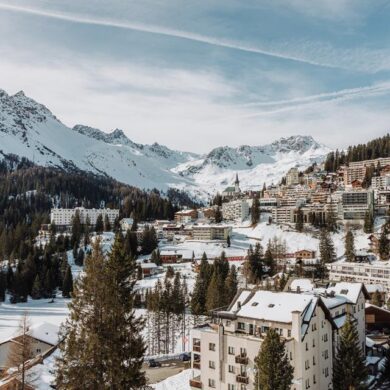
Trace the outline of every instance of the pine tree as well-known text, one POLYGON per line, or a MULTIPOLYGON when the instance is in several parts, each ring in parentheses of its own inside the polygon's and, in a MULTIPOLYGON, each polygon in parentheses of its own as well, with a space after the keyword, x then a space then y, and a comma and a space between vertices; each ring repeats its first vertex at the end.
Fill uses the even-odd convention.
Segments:
POLYGON ((366 381, 368 374, 365 364, 365 358, 362 350, 359 344, 359 336, 355 326, 349 315, 341 330, 340 339, 333 366, 333 390, 365 389, 364 381, 366 381))
POLYGON ((222 213, 219 206, 218 205, 215 211, 215 222, 218 223, 222 222, 223 218, 222 213))
POLYGON ((63 281, 62 290, 62 296, 66 298, 70 298, 71 294, 73 290, 73 279, 71 269, 69 265, 67 267, 63 281))
POLYGON ((334 262, 336 258, 336 255, 334 246, 333 241, 328 231, 324 229, 321 231, 320 238, 319 248, 320 252, 320 257, 321 261, 325 264, 334 262))
POLYGON ((39 275, 37 274, 34 281, 32 288, 31 295, 32 299, 38 299, 42 298, 43 294, 43 290, 41 280, 39 275))
POLYGON ((111 226, 107 213, 104 218, 104 231, 111 231, 111 226))
POLYGON ((289 361, 286 352, 284 343, 274 328, 269 329, 265 338, 261 346, 260 352, 255 360, 256 367, 255 386, 256 389, 269 390, 289 390, 292 383, 294 370, 289 361))
POLYGON ((350 262, 354 262, 355 260, 355 253, 354 240, 354 236, 351 230, 348 230, 348 231, 345 237, 345 256, 347 261, 350 262))
POLYGON ((237 292, 238 283, 236 267, 233 264, 230 268, 228 275, 225 282, 225 289, 226 293, 225 304, 228 305, 231 303, 237 292))
POLYGON ((98 233, 102 233, 104 229, 104 226, 102 214, 99 214, 96 220, 95 228, 95 232, 98 233))
POLYGON ((387 226, 383 226, 381 234, 379 240, 378 252, 381 260, 388 260, 390 253, 390 242, 388 238, 388 231, 387 226))
POLYGON ((303 212, 300 206, 297 211, 296 218, 296 229, 298 232, 302 232, 303 231, 304 223, 304 217, 303 212))
POLYGON ((72 231, 71 242, 72 246, 76 245, 78 246, 80 241, 82 230, 81 222, 79 213, 77 210, 72 220, 72 231))
POLYGON ((211 267, 208 263, 206 254, 204 252, 201 260, 199 272, 196 278, 194 288, 191 299, 191 311, 193 315, 201 315, 206 314, 206 297, 210 279, 211 267))
POLYGON ((264 255, 264 264, 267 268, 268 266, 268 273, 271 277, 272 276, 274 275, 276 270, 276 266, 272 251, 272 246, 270 240, 267 245, 267 248, 264 255))
POLYGON ((252 225, 256 225, 259 222, 260 218, 260 205, 258 197, 254 197, 251 209, 251 219, 252 225))
POLYGON ((373 223, 374 225, 373 217, 372 213, 368 212, 365 213, 364 224, 364 232, 367 234, 373 233, 373 223))
POLYGON ((124 252, 123 237, 117 235, 110 256, 105 259, 98 240, 94 243, 92 255, 87 257, 84 268, 84 275, 75 283, 72 301, 69 305, 70 315, 62 330, 65 340, 60 346, 61 355, 57 362, 57 388, 70 390, 84 388, 103 389, 107 388, 118 389, 138 389, 145 385, 145 376, 141 369, 145 347, 140 333, 144 322, 135 316, 134 307, 135 294, 134 287, 136 280, 136 262, 124 252))
POLYGON ((230 247, 231 246, 231 242, 230 235, 228 235, 227 240, 227 247, 230 247))

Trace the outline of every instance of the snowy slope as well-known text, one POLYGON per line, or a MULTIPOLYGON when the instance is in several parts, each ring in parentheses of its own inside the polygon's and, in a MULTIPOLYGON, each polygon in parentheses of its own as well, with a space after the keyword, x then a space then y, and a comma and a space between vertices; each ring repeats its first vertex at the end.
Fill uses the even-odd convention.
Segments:
POLYGON ((241 189, 258 188, 265 182, 269 183, 278 181, 291 167, 296 166, 300 168, 306 167, 314 161, 319 161, 329 152, 328 148, 317 143, 311 136, 294 136, 276 141, 267 146, 241 146, 237 148, 225 147, 216 148, 206 155, 176 151, 156 143, 149 145, 138 144, 128 139, 122 130, 116 129, 110 133, 86 126, 80 125, 70 128, 65 125, 50 112, 47 108, 20 92, 12 96, 0 89, 0 152, 15 154, 29 159, 40 165, 61 167, 67 169, 75 168, 112 177, 122 182, 146 189, 156 188, 164 191, 171 187, 182 189, 198 198, 207 199, 217 191, 232 183, 236 172, 240 173, 241 189))
POLYGON ((185 177, 191 177, 198 187, 206 189, 211 193, 222 190, 234 182, 235 174, 239 173, 240 185, 241 189, 260 189, 264 182, 268 184, 275 183, 292 167, 305 168, 313 163, 322 161, 330 149, 318 143, 310 136, 292 136, 288 138, 283 138, 268 145, 262 146, 241 146, 237 148, 223 147, 212 150, 205 158, 179 165, 174 171, 185 177))

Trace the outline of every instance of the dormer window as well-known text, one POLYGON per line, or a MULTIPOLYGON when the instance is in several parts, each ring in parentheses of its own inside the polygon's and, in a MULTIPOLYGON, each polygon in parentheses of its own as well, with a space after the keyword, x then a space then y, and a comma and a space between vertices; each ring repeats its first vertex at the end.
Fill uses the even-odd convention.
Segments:
POLYGON ((253 302, 251 306, 257 306, 258 304, 258 302, 253 302))
POLYGON ((348 293, 348 289, 342 289, 340 292, 341 295, 347 295, 348 293))
POLYGON ((273 308, 275 305, 271 303, 271 304, 268 305, 269 308, 273 308))

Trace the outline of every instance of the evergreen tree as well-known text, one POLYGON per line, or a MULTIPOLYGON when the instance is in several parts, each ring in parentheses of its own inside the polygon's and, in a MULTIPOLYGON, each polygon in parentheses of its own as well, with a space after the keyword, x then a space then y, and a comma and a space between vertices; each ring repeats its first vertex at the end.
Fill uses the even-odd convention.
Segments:
POLYGON ((256 243, 255 248, 250 245, 248 252, 247 258, 247 263, 245 267, 246 268, 245 272, 250 283, 255 283, 259 282, 262 278, 263 274, 263 249, 260 243, 256 243))
POLYGON ((325 228, 321 230, 319 247, 320 257, 320 262, 317 267, 317 276, 322 279, 326 276, 327 272, 326 264, 334 262, 336 259, 336 254, 333 242, 331 237, 329 233, 325 228))
POLYGON ((231 242, 230 235, 228 235, 227 240, 227 247, 230 247, 231 246, 231 242))
POLYGON ((111 225, 107 214, 106 213, 104 220, 104 231, 111 231, 111 225))
POLYGON ((251 209, 251 219, 252 225, 256 225, 259 222, 260 218, 260 205, 258 197, 254 197, 251 209))
POLYGON ((71 294, 73 290, 73 279, 71 269, 69 265, 68 264, 66 271, 63 281, 62 290, 62 296, 66 298, 70 298, 71 294))
POLYGON ((269 329, 265 338, 261 346, 260 352, 255 360, 256 367, 255 386, 256 389, 269 390, 290 390, 292 383, 294 370, 290 363, 285 350, 285 343, 281 340, 279 335, 274 328, 269 329))
POLYGON ((296 218, 296 229, 298 232, 302 232, 303 231, 304 223, 304 217, 303 212, 300 206, 297 211, 296 218))
POLYGON ((175 274, 174 270, 172 266, 168 266, 167 269, 166 274, 166 278, 170 279, 174 277, 175 275, 175 274))
POLYGON ((98 234, 103 232, 104 228, 104 224, 102 214, 99 214, 96 220, 95 228, 95 232, 98 233, 98 234))
POLYGON ((364 232, 367 234, 373 233, 373 223, 374 225, 373 217, 372 213, 368 212, 365 213, 364 224, 364 232))
POLYGON ((142 371, 143 356, 145 349, 140 333, 143 326, 143 321, 136 318, 134 311, 136 272, 136 261, 125 253, 124 248, 123 238, 119 233, 116 237, 110 256, 105 259, 98 239, 94 245, 92 255, 87 257, 84 269, 84 275, 76 281, 74 288, 73 298, 70 304, 70 315, 64 326, 62 331, 65 337, 64 342, 60 344, 61 355, 57 363, 57 388, 70 390, 83 388, 104 389, 138 389, 145 385, 145 375, 142 371))
POLYGON ((77 245, 78 247, 80 240, 82 231, 82 227, 79 213, 77 210, 72 220, 72 229, 71 244, 72 246, 77 245))
POLYGON ((75 264, 79 266, 83 266, 84 262, 85 253, 84 252, 82 248, 80 248, 77 253, 77 255, 74 261, 75 261, 75 264))
POLYGON ((228 275, 225 282, 226 299, 225 300, 226 305, 228 305, 231 303, 237 292, 238 283, 236 267, 233 264, 230 268, 228 275))
POLYGON ((368 374, 365 364, 365 358, 362 350, 359 344, 359 336, 355 326, 349 315, 341 330, 340 339, 333 365, 333 390, 366 389, 364 382, 366 381, 368 374))
POLYGON ((276 270, 276 266, 272 251, 272 246, 270 240, 267 245, 267 248, 264 255, 264 264, 267 268, 268 266, 268 273, 271 277, 272 276, 275 274, 276 270))
POLYGON ((211 311, 226 306, 226 294, 225 281, 227 277, 229 270, 229 265, 224 252, 222 252, 221 257, 215 260, 213 266, 213 270, 210 282, 208 286, 206 298, 206 310, 211 311))
POLYGON ((201 260, 199 272, 196 278, 191 300, 191 311, 193 315, 201 315, 206 314, 206 297, 210 279, 211 267, 208 263, 206 254, 204 252, 201 260))
POLYGON ((7 287, 7 281, 6 274, 4 271, 0 271, 0 302, 4 302, 5 300, 6 291, 7 287))
POLYGON ((39 275, 37 274, 34 281, 32 288, 31 295, 32 299, 38 299, 42 298, 43 294, 43 290, 41 281, 39 275))
POLYGON ((381 260, 388 260, 390 253, 390 242, 388 238, 388 230, 386 224, 382 229, 382 231, 379 240, 378 252, 381 260))
POLYGON ((326 219, 326 227, 329 232, 333 232, 337 231, 337 218, 335 214, 333 205, 333 201, 331 201, 327 210, 326 219))
POLYGON ((351 230, 348 230, 348 231, 345 237, 345 256, 347 261, 350 262, 354 262, 355 260, 355 251, 354 240, 354 236, 351 230))
POLYGON ((222 222, 223 219, 222 214, 222 213, 219 206, 218 205, 215 211, 215 222, 218 223, 222 222))

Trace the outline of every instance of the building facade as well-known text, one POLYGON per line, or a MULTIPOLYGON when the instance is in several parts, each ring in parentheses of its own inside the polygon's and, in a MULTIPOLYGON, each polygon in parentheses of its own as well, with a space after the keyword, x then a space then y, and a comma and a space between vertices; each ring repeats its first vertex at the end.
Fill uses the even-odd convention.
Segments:
POLYGON ((95 225, 98 217, 102 214, 103 220, 107 216, 111 225, 113 225, 115 221, 119 216, 119 209, 87 209, 83 207, 79 207, 71 209, 65 209, 61 208, 51 209, 51 214, 50 219, 51 223, 60 226, 70 226, 77 212, 79 215, 81 224, 86 224, 88 218, 90 225, 95 225))
POLYGON ((242 221, 249 217, 249 206, 247 201, 243 200, 234 200, 236 201, 226 202, 222 204, 222 214, 224 219, 229 220, 242 221))

